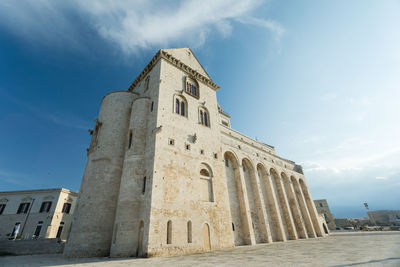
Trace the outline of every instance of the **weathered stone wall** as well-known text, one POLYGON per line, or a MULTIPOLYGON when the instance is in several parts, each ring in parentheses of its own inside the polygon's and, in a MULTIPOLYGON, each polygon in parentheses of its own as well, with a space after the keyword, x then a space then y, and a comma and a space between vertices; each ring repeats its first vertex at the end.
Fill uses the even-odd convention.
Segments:
POLYGON ((189 49, 160 50, 134 82, 127 92, 117 92, 107 95, 103 100, 98 123, 90 146, 87 165, 81 187, 81 192, 70 238, 64 254, 68 256, 117 256, 158 256, 191 253, 229 247, 320 236, 324 235, 308 188, 301 167, 294 162, 277 156, 274 147, 254 140, 230 128, 229 116, 218 106, 216 91, 219 87, 213 82, 189 49), (185 91, 185 82, 190 79, 198 83, 199 97, 185 91), (185 113, 176 112, 176 99, 184 103, 185 113), (201 124, 200 111, 208 113, 208 125, 201 124))
POLYGON ((157 125, 162 127, 156 137, 155 157, 150 220, 149 243, 148 252, 149 256, 178 254, 205 251, 204 234, 207 238, 207 224, 209 228, 211 248, 233 247, 233 238, 229 216, 227 189, 225 181, 219 130, 219 122, 216 97, 216 91, 199 81, 200 98, 198 99, 183 92, 186 73, 162 59, 161 64, 161 75, 160 92, 158 108, 159 115, 157 125), (202 201, 201 190, 200 168, 201 164, 208 166, 212 173, 212 183, 213 201, 202 201), (177 94, 187 102, 187 113, 184 117, 174 112, 174 98, 177 94), (208 110, 210 123, 210 128, 199 123, 199 107, 208 110), (171 220, 172 230, 171 244, 167 244, 167 222, 171 220), (191 221, 191 243, 188 242, 188 221, 191 221))
POLYGON ((0 241, 0 255, 4 254, 19 255, 23 255, 46 254, 55 254, 62 253, 64 248, 64 242, 60 242, 58 238, 48 239, 26 240, 6 240, 0 241))
POLYGON ((103 98, 97 125, 93 134, 91 146, 88 152, 88 158, 82 182, 77 206, 69 239, 65 248, 64 255, 69 257, 90 256, 105 256, 109 255, 117 205, 121 176, 127 141, 127 135, 131 112, 131 106, 134 96, 131 92, 124 91, 110 93, 103 98))

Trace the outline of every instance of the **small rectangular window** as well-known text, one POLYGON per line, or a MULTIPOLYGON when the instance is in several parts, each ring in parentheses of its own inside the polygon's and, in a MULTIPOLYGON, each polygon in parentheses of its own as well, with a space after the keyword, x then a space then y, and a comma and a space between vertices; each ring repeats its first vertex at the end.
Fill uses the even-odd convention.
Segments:
POLYGON ((201 152, 199 153, 203 155, 204 154, 204 150, 202 148, 200 151, 201 152))
POLYGON ((144 194, 146 189, 146 175, 143 179, 142 192, 142 194, 144 194))
POLYGON ((214 153, 214 159, 218 159, 218 154, 216 153, 214 153))
POLYGON ((154 105, 154 101, 152 101, 151 106, 151 113, 153 111, 154 105))
POLYGON ((18 211, 17 209, 17 214, 26 213, 27 213, 30 205, 30 203, 21 203, 19 206, 18 211))
POLYGON ((186 150, 190 150, 190 144, 186 144, 186 150))
POLYGON ((40 225, 38 225, 35 230, 34 236, 37 237, 40 235, 41 230, 42 226, 40 225))
POLYGON ((169 142, 168 140, 169 145, 174 145, 174 139, 169 139, 169 142))
POLYGON ((40 209, 40 213, 45 212, 49 212, 51 207, 52 202, 48 201, 45 201, 44 203, 43 201, 40 209))

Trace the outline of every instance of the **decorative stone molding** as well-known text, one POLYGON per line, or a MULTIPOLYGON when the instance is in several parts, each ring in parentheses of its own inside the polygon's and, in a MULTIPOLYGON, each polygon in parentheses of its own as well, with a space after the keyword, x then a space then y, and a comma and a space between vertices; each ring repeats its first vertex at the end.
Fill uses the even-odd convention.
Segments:
POLYGON ((133 88, 137 85, 143 80, 156 64, 160 58, 162 58, 171 64, 183 71, 187 74, 192 77, 217 91, 220 87, 210 79, 201 74, 187 65, 182 62, 178 59, 169 54, 165 51, 159 50, 156 54, 135 80, 131 85, 127 91, 133 91, 133 88))

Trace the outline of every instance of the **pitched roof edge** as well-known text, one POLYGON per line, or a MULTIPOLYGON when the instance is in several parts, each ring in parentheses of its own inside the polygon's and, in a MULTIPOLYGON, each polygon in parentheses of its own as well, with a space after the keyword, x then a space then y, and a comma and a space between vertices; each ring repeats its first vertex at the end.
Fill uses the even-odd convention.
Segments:
POLYGON ((214 82, 210 78, 206 77, 200 73, 173 56, 161 48, 156 54, 137 77, 127 90, 132 91, 135 86, 147 75, 156 64, 158 60, 162 58, 168 62, 196 79, 204 84, 209 86, 215 90, 218 90, 220 87, 214 82))

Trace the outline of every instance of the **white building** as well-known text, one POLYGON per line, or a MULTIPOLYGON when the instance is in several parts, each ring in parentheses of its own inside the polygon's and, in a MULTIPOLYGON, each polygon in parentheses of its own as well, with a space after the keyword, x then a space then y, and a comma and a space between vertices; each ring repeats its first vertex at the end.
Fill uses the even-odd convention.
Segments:
MULTIPOLYGON (((92 140, 88 150, 88 157, 70 237, 63 254, 72 257, 101 256, 155 256, 191 253, 237 246, 321 237, 325 235, 310 193, 301 167, 294 162, 277 156, 274 147, 257 141, 232 129, 229 116, 218 104, 216 91, 220 88, 210 77, 189 48, 159 50, 127 90, 108 93, 102 100, 98 119, 92 133, 92 140)), ((267 123, 261 115, 256 118, 248 118, 258 124, 267 123)))
POLYGON ((58 237, 62 240, 66 240, 69 234, 72 218, 76 203, 77 193, 62 188, 60 189, 50 189, 34 190, 18 191, 0 192, 0 239, 20 238, 24 239, 41 238, 54 238, 58 237))

